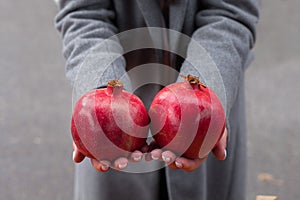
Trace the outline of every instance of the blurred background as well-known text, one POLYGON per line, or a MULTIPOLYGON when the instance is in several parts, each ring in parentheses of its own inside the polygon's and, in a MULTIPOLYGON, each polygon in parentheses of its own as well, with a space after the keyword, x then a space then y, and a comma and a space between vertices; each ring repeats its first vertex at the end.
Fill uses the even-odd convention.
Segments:
MULTIPOLYGON (((0 142, 0 200, 71 200, 73 195, 73 171, 71 139, 69 128, 71 109, 71 96, 72 90, 65 78, 64 61, 61 52, 61 42, 60 37, 53 25, 53 20, 57 10, 53 1, 29 0, 25 1, 9 0, 0 0, 0 7, 0 142)), ((300 192, 299 188, 300 180, 300 108, 299 104, 300 100, 300 0, 262 0, 261 14, 255 51, 255 61, 246 73, 246 90, 248 130, 248 183, 247 200, 254 200, 256 195, 261 194, 279 196, 279 200, 295 200, 300 199, 300 192)))

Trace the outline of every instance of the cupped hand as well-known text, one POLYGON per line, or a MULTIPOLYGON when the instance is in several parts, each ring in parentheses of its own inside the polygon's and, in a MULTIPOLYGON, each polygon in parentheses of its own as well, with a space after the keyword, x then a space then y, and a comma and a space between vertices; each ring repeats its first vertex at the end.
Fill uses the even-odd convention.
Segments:
MULTIPOLYGON (((176 154, 171 151, 168 150, 164 151, 161 149, 156 148, 156 149, 151 150, 151 159, 154 160, 159 160, 163 161, 172 169, 181 169, 185 171, 190 172, 195 170, 199 167, 200 167, 202 163, 204 163, 207 158, 207 156, 203 158, 191 159, 190 159, 183 157, 177 157, 176 154)), ((216 145, 213 149, 212 152, 217 159, 220 160, 225 160, 227 155, 226 147, 227 141, 227 130, 226 127, 222 136, 216 145)))
MULTIPOLYGON (((112 162, 112 161, 107 160, 103 160, 99 161, 96 159, 91 158, 91 163, 94 168, 98 171, 101 172, 105 172, 109 171, 110 168, 113 168, 117 170, 122 170, 126 168, 128 164, 129 160, 131 162, 139 162, 141 159, 142 161, 143 153, 140 151, 136 150, 128 157, 130 158, 122 157, 118 158, 112 162)), ((85 157, 85 155, 84 155, 79 151, 74 142, 73 143, 73 160, 75 163, 79 163, 83 161, 85 157)), ((141 148, 144 149, 148 147, 146 147, 141 148)))

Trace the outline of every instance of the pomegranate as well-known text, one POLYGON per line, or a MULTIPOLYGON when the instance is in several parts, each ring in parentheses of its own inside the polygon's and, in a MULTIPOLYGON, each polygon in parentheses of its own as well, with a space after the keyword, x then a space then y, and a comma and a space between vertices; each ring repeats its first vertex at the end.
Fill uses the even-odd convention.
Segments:
POLYGON ((123 84, 119 81, 113 80, 108 82, 107 88, 93 90, 83 95, 75 104, 72 116, 71 131, 73 139, 80 152, 89 157, 99 160, 113 160, 122 156, 128 156, 130 152, 140 149, 146 143, 146 139, 148 135, 149 123, 149 117, 145 107, 140 99, 135 95, 123 90, 123 84))
POLYGON ((225 127, 225 115, 224 110, 216 94, 209 88, 199 81, 198 77, 189 75, 185 77, 185 81, 171 84, 162 89, 155 97, 150 107, 149 113, 151 120, 151 131, 154 138, 157 143, 161 148, 173 151, 175 153, 179 156, 183 156, 191 159, 202 158, 208 155, 221 137, 225 127))

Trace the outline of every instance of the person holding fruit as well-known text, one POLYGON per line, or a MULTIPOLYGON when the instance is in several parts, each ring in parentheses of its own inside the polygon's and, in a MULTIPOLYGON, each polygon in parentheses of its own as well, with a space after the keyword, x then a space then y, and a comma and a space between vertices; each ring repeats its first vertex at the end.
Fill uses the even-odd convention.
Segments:
MULTIPOLYGON (((150 84, 138 85, 139 77, 129 74, 140 66, 144 66, 145 71, 152 67, 144 77, 160 80, 168 80, 166 85, 176 82, 183 82, 179 74, 185 75, 192 74, 191 83, 197 82, 197 87, 204 91, 209 87, 214 89, 224 110, 224 126, 216 144, 211 149, 212 154, 205 153, 195 157, 190 157, 185 154, 179 154, 172 149, 163 148, 155 141, 145 143, 127 156, 115 157, 111 159, 103 159, 87 155, 74 136, 73 150, 73 159, 77 164, 75 170, 75 200, 111 199, 141 199, 145 200, 164 199, 237 200, 245 199, 246 179, 246 142, 245 119, 244 90, 244 72, 252 60, 252 50, 255 40, 255 31, 258 18, 258 0, 125 0, 57 0, 59 11, 54 22, 58 30, 62 34, 64 55, 67 61, 67 76, 76 91, 82 96, 91 93, 101 95, 98 91, 108 90, 107 82, 113 80, 124 79, 124 89, 135 94, 140 98, 151 115, 152 103, 158 104, 154 96, 162 89, 161 84, 150 84), (142 173, 128 173, 124 172, 131 163, 142 162, 143 157, 150 163, 154 161, 165 163, 168 167, 142 173), (142 34, 130 35, 129 39, 124 41, 121 37, 111 42, 110 46, 99 50, 98 46, 102 44, 115 35, 144 27, 149 29, 142 34), (213 61, 219 75, 219 80, 214 79, 212 73, 207 67, 211 63, 203 58, 199 59, 199 52, 193 48, 193 42, 201 46, 213 61), (148 38, 154 39, 161 47, 154 49, 146 45, 144 49, 130 51, 128 46, 135 42, 146 44, 148 38), (170 36, 170 33, 181 33, 191 38, 186 46, 183 37, 170 36), (164 70, 148 63, 161 63, 174 71, 164 70), (175 49, 179 52, 185 51, 182 55, 173 51, 166 51, 166 49, 175 49), (126 84, 126 80, 131 80, 134 90, 126 84), (203 85, 195 76, 207 81, 203 85), (161 28, 157 35, 152 27, 161 28), (117 58, 108 63, 109 58, 117 58), (222 83, 222 90, 220 84, 220 79, 222 83)), ((81 100, 81 105, 87 105, 89 101, 81 100)), ((72 124, 72 133, 77 130, 72 124)))

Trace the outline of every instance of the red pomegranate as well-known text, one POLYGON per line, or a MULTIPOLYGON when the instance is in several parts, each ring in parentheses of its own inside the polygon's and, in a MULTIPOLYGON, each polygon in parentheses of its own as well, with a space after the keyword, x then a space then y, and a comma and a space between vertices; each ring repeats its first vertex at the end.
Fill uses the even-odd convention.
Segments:
POLYGON ((95 158, 99 160, 113 160, 122 156, 128 156, 129 153, 141 148, 146 143, 146 139, 148 135, 149 119, 146 109, 140 99, 136 96, 128 92, 123 90, 123 84, 119 81, 113 80, 108 82, 107 88, 93 90, 85 94, 77 101, 72 114, 71 130, 73 139, 80 152, 91 158, 95 158))
POLYGON ((185 82, 179 82, 171 84, 162 89, 155 97, 150 107, 149 113, 151 120, 151 131, 154 138, 160 147, 172 151, 178 155, 193 159, 196 158, 202 158, 209 154, 218 141, 220 139, 225 128, 225 114, 222 106, 216 94, 209 88, 199 81, 198 77, 189 75, 185 77, 185 82))

